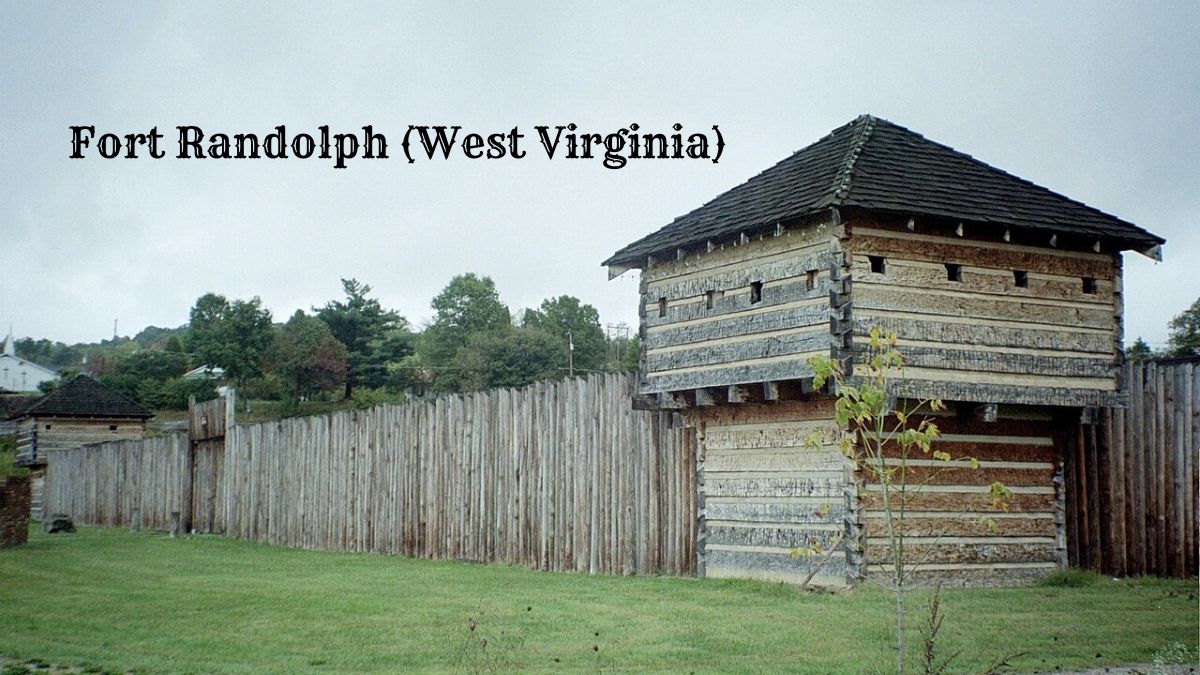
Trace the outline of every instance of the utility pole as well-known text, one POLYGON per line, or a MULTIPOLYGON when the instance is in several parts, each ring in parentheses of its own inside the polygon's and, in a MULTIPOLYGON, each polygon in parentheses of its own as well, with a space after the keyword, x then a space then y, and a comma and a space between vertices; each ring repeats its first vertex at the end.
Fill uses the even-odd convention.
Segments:
POLYGON ((574 378, 573 353, 574 349, 572 331, 567 330, 568 348, 569 376, 574 378))

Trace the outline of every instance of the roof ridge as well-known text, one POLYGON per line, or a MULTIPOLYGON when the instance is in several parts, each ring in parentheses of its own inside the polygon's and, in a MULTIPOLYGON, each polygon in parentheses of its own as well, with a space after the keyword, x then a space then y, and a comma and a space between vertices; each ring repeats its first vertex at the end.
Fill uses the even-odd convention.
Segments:
POLYGON ((120 417, 154 417, 153 413, 147 408, 118 390, 102 383, 87 373, 80 373, 65 381, 49 393, 37 399, 14 415, 13 419, 20 416, 36 413, 42 410, 50 404, 57 403, 62 399, 67 399, 82 387, 87 387, 100 390, 106 395, 116 399, 113 403, 124 404, 129 409, 119 412, 106 411, 105 413, 120 417))
POLYGON ((989 172, 996 174, 1006 179, 1015 181, 1035 190, 1072 203, 1099 215, 1114 218, 1129 226, 1149 234, 1147 230, 1123 218, 1109 214, 1101 209, 1079 199, 1074 198, 1030 180, 1012 173, 989 162, 983 160, 970 153, 941 142, 929 138, 918 132, 913 131, 902 126, 892 125, 920 138, 929 144, 970 160, 989 172))
POLYGON ((875 126, 876 118, 866 113, 859 118, 862 122, 857 137, 849 146, 845 157, 842 162, 842 166, 834 180, 833 193, 830 203, 835 204, 847 197, 851 188, 854 167, 875 126))
POLYGON ((1149 254, 1163 239, 1096 207, 1020 177, 969 154, 878 116, 862 114, 741 184, 722 193, 656 231, 618 250, 603 264, 624 267, 651 256, 709 242, 744 231, 822 212, 832 207, 855 207, 867 210, 919 214, 1113 240, 1120 250, 1135 250, 1149 254))

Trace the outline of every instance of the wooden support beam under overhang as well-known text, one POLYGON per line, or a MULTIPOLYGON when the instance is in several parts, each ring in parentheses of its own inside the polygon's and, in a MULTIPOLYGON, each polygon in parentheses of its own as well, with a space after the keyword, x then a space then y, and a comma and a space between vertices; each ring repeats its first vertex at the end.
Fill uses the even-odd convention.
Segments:
POLYGON ((755 403, 767 400, 766 393, 767 383, 760 384, 730 385, 727 392, 727 399, 729 404, 746 403, 755 403))
POLYGON ((815 388, 811 377, 793 380, 754 382, 723 386, 700 387, 693 389, 639 395, 634 397, 634 408, 649 410, 680 410, 702 407, 795 401, 828 396, 831 392, 830 387, 815 388))
POLYGON ((608 265, 608 279, 611 280, 618 277, 633 268, 628 265, 608 265))
POLYGON ((976 418, 985 423, 993 423, 997 421, 998 413, 998 403, 990 402, 976 406, 975 413, 976 418))

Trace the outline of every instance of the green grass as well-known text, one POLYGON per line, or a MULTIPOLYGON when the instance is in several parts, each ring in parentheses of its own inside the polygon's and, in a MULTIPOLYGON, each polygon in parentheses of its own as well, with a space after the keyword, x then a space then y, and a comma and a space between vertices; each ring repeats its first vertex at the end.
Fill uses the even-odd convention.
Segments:
POLYGON ((1041 581, 1041 586, 1074 588, 1103 585, 1106 578, 1093 571, 1070 568, 1054 572, 1041 581))
MULTIPOLYGON (((174 539, 158 534, 84 528, 77 535, 32 534, 29 545, 0 552, 0 653, 20 663, 34 658, 58 664, 165 672, 312 672, 409 671, 476 672, 602 670, 613 672, 886 672, 891 662, 890 596, 873 589, 809 594, 780 584, 660 578, 620 578, 541 573, 513 567, 343 553, 296 551, 208 536, 174 539)), ((1195 581, 1102 581, 1094 586, 944 591, 944 649, 965 651, 957 666, 977 670, 1001 655, 1029 652, 1013 662, 1016 670, 1026 672, 1149 661, 1172 643, 1195 644, 1198 622, 1195 581)), ((919 642, 915 628, 923 617, 923 594, 911 603, 914 655, 919 642)))

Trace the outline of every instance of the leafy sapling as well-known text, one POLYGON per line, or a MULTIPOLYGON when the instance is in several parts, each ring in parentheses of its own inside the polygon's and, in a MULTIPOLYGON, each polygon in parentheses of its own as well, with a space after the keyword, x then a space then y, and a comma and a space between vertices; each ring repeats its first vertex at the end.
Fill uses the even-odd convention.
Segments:
MULTIPOLYGON (((944 471, 980 468, 979 461, 969 457, 955 459, 947 452, 932 446, 941 433, 933 417, 946 408, 941 400, 897 398, 905 389, 903 379, 904 357, 897 345, 897 335, 873 326, 863 356, 848 374, 842 362, 823 356, 812 357, 807 361, 814 372, 814 388, 820 389, 830 385, 835 395, 835 423, 842 432, 838 443, 842 454, 852 462, 855 472, 872 485, 872 490, 877 493, 890 560, 875 567, 876 573, 862 574, 860 578, 878 584, 891 592, 895 598, 897 654, 897 673, 905 673, 906 644, 905 633, 906 590, 924 559, 911 560, 906 549, 906 510, 913 495, 944 471)), ((1005 509, 1011 492, 1000 483, 991 483, 988 491, 999 508, 1005 509)), ((806 445, 819 449, 824 439, 818 434, 808 439, 806 445)), ((796 549, 794 555, 815 555, 815 551, 796 549)))

